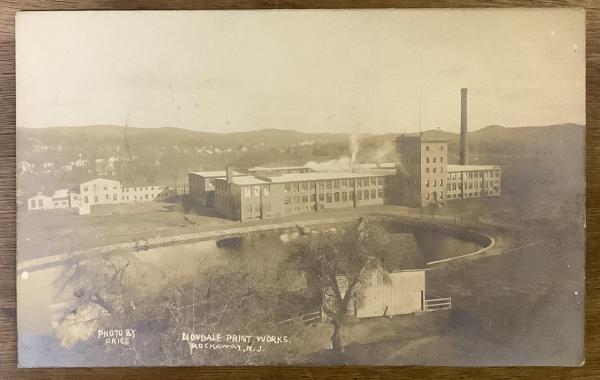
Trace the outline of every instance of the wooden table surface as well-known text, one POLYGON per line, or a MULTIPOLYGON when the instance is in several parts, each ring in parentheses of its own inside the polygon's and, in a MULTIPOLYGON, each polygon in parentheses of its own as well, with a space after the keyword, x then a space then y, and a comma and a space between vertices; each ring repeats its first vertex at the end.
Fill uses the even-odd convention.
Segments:
POLYGON ((438 378, 453 379, 478 378, 506 379, 536 378, 600 378, 600 350, 598 337, 600 317, 600 305, 597 298, 600 285, 598 275, 600 264, 593 256, 600 251, 598 221, 600 217, 600 188, 598 184, 600 177, 600 124, 600 0, 421 0, 323 0, 257 0, 195 1, 157 0, 110 1, 90 0, 76 1, 10 0, 0 2, 0 264, 0 379, 33 378, 58 378, 73 377, 88 378, 159 377, 200 379, 207 378, 271 378, 278 376, 285 378, 318 378, 325 377, 343 379, 368 378, 438 378), (586 8, 587 14, 587 226, 586 362, 582 368, 517 367, 503 368, 391 367, 274 367, 244 368, 230 367, 202 368, 88 369, 16 369, 16 362, 15 215, 15 73, 14 15, 17 10, 159 9, 240 9, 263 8, 369 8, 434 7, 515 7, 519 6, 540 7, 569 6, 586 8))

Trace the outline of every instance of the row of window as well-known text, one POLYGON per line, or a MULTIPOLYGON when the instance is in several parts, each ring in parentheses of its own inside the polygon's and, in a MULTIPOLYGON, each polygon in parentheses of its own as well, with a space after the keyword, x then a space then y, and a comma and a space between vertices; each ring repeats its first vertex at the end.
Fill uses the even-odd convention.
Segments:
MULTIPOLYGON (((465 183, 465 189, 479 189, 484 187, 485 186, 485 182, 481 182, 477 181, 475 182, 471 182, 465 183)), ((463 188, 462 183, 453 183, 447 185, 447 190, 462 190, 463 188)), ((494 186, 495 185, 499 185, 499 181, 497 180, 489 180, 487 183, 490 188, 494 186)))
MULTIPOLYGON (((426 145, 425 148, 426 151, 430 151, 430 146, 428 145, 426 145)), ((440 145, 440 149, 438 150, 443 151, 444 149, 444 145, 440 145)))
MULTIPOLYGON (((425 194, 425 198, 426 200, 430 200, 430 194, 431 193, 427 192, 425 194)), ((441 192, 439 194, 439 199, 444 199, 444 194, 445 193, 441 192)), ((435 191, 431 196, 432 198, 436 198, 435 197, 437 193, 435 191)))
MULTIPOLYGON (((384 189, 372 189, 370 190, 366 190, 354 192, 345 192, 323 193, 319 193, 318 196, 319 202, 325 202, 329 203, 354 201, 356 196, 356 200, 383 199, 384 195, 384 189)), ((316 202, 317 197, 315 193, 310 195, 294 196, 293 197, 289 196, 284 199, 284 205, 293 204, 306 203, 310 202, 312 203, 316 202)))
MULTIPOLYGON (((245 186, 243 189, 243 193, 246 198, 253 196, 257 197, 260 196, 261 186, 245 186)), ((262 187, 263 191, 263 196, 269 196, 270 194, 270 188, 268 185, 262 187)))
MULTIPOLYGON (((120 197, 122 201, 131 200, 148 200, 152 199, 154 198, 150 198, 149 194, 144 194, 144 196, 132 196, 131 199, 129 195, 120 197)), ((85 204, 89 203, 89 197, 84 195, 83 202, 85 204)), ((118 197, 116 193, 112 195, 112 201, 118 201, 118 197)), ((107 193, 104 198, 105 201, 110 201, 111 199, 111 198, 107 193)), ((99 202, 99 198, 98 196, 94 196, 94 203, 98 203, 99 202)))
MULTIPOLYGON (((133 191, 145 191, 149 190, 162 189, 162 186, 154 187, 156 186, 146 186, 144 187, 123 188, 121 188, 122 192, 129 192, 130 188, 133 191)), ((89 191, 89 187, 88 186, 84 186, 82 191, 89 191)), ((103 189, 103 190, 107 191, 109 186, 105 185, 104 184, 103 189)), ((97 190, 97 186, 95 183, 92 187, 94 191, 97 190)), ((117 190, 118 185, 113 185, 112 188, 113 190, 117 190)))
POLYGON ((464 178, 471 179, 484 178, 484 173, 486 173, 488 177, 494 177, 499 178, 500 176, 500 171, 498 170, 491 170, 489 171, 475 171, 452 173, 450 173, 450 179, 460 179, 463 174, 464 174, 464 178))
MULTIPOLYGON (((437 168, 435 167, 433 167, 431 168, 433 173, 436 173, 437 172, 437 168)), ((440 166, 439 172, 442 173, 444 172, 444 170, 443 166, 440 166)), ((430 168, 428 167, 425 168, 426 172, 427 173, 431 172, 430 171, 430 168)))
POLYGON ((310 181, 287 183, 283 186, 286 192, 291 192, 306 191, 315 189, 315 185, 319 190, 330 189, 337 189, 350 187, 354 187, 356 180, 356 186, 359 187, 382 185, 384 184, 384 177, 368 177, 370 178, 350 179, 342 179, 319 181, 310 181))
MULTIPOLYGON (((433 181, 433 187, 436 187, 438 185, 438 181, 439 180, 435 179, 433 181)), ((430 187, 430 180, 426 180, 425 183, 425 187, 430 187)), ((440 179, 439 182, 439 186, 443 186, 443 179, 440 179)))
MULTIPOLYGON (((432 157, 432 163, 436 163, 437 161, 437 157, 433 156, 435 157, 432 157)), ((444 157, 442 156, 439 157, 439 162, 442 163, 444 162, 444 157)), ((430 157, 426 157, 426 163, 430 163, 430 157)))

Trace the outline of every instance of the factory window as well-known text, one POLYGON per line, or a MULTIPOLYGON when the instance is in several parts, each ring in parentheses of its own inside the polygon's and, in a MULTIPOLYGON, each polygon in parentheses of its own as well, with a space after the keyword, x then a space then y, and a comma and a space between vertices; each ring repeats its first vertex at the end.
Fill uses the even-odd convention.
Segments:
POLYGON ((248 198, 249 197, 251 196, 251 188, 249 187, 244 187, 244 197, 248 198))
POLYGON ((443 186, 443 179, 440 179, 440 186, 443 186))
POLYGON ((302 203, 307 203, 308 201, 308 197, 307 195, 303 195, 302 198, 302 203))
POLYGON ((447 186, 447 190, 450 191, 451 190, 451 186, 449 183, 447 186))
POLYGON ((426 180, 425 185, 425 187, 429 187, 429 180, 426 180))
POLYGON ((319 195, 319 201, 322 201, 320 202, 324 201, 324 195, 325 194, 321 193, 319 195))
POLYGON ((355 182, 354 179, 350 179, 352 180, 349 180, 349 184, 352 188, 353 187, 355 182))
POLYGON ((270 192, 270 189, 268 185, 264 187, 263 188, 263 195, 265 196, 269 196, 270 192))
POLYGON ((334 180, 333 183, 333 188, 335 189, 339 189, 340 183, 340 181, 338 180, 334 180))
POLYGON ((299 183, 296 182, 292 184, 292 189, 294 192, 298 192, 300 190, 300 186, 299 183))
POLYGON ((319 181, 318 184, 318 188, 321 190, 325 189, 324 188, 324 183, 323 181, 319 181))
POLYGON ((374 177, 370 179, 370 184, 372 185, 376 185, 377 183, 377 179, 374 177))
POLYGON ((375 189, 372 189, 370 195, 371 195, 371 199, 376 199, 376 197, 377 193, 375 189))
POLYGON ((315 194, 311 194, 310 196, 310 200, 311 202, 315 202, 316 200, 316 196, 315 194))
POLYGON ((428 200, 429 200, 429 194, 427 191, 425 194, 425 199, 428 200))
POLYGON ((340 194, 339 192, 335 192, 334 195, 334 200, 335 202, 339 202, 340 200, 340 194))
POLYGON ((357 200, 362 200, 362 193, 361 191, 357 191, 357 200))
POLYGON ((469 182, 469 189, 473 189, 473 183, 471 182, 469 182))
POLYGON ((341 183, 342 188, 346 188, 347 186, 347 180, 342 180, 341 183))
POLYGON ((495 172, 495 177, 499 177, 499 172, 497 169, 495 172))
POLYGON ((379 177, 378 179, 378 183, 379 185, 383 185, 384 183, 384 179, 383 177, 379 177))
POLYGON ((459 183, 458 186, 458 190, 462 190, 462 183, 459 183))
POLYGON ((434 179, 433 182, 433 187, 436 187, 437 185, 437 179, 434 179))
POLYGON ((342 200, 343 202, 347 202, 348 200, 347 192, 342 192, 342 196, 341 194, 342 200))
POLYGON ((368 190, 364 190, 363 194, 363 198, 366 200, 370 199, 369 198, 369 192, 368 190))
POLYGON ((289 183, 285 183, 284 187, 284 191, 287 192, 289 192, 291 189, 291 184, 289 183))
POLYGON ((437 171, 436 167, 433 167, 433 173, 436 173, 436 169, 437 171))
POLYGON ((109 196, 107 193, 105 196, 106 201, 107 200, 109 200, 109 196))
POLYGON ((429 147, 427 144, 425 148, 426 148, 426 151, 429 151, 429 147))
POLYGON ((426 157, 426 163, 429 163, 429 157, 426 157))
POLYGON ((308 183, 306 182, 302 182, 302 190, 306 191, 307 189, 308 191, 308 183))
POLYGON ((436 163, 436 157, 433 157, 433 163, 436 163))
POLYGON ((332 182, 333 181, 330 180, 326 181, 326 187, 327 189, 331 189, 332 187, 332 182))
POLYGON ((443 199, 444 197, 443 192, 440 192, 440 199, 443 199))
POLYGON ((378 189, 378 198, 382 199, 384 195, 384 193, 383 189, 378 189))
POLYGON ((426 173, 429 173, 429 167, 426 167, 426 173))
POLYGON ((332 195, 331 193, 327 193, 327 203, 332 203, 332 195))

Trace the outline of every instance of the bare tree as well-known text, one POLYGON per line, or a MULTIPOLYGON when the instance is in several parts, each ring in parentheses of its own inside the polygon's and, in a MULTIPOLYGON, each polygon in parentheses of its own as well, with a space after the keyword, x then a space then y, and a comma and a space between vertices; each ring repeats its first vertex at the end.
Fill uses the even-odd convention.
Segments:
POLYGON ((369 276, 373 269, 380 269, 379 250, 385 249, 385 234, 375 229, 367 229, 365 218, 361 217, 357 223, 349 228, 340 231, 315 234, 300 238, 291 248, 287 262, 293 264, 306 273, 308 279, 312 280, 312 286, 331 302, 323 302, 323 310, 333 327, 333 332, 331 337, 332 349, 336 352, 343 352, 341 337, 342 328, 347 319, 350 301, 354 298, 355 292, 359 284, 368 280, 369 276))

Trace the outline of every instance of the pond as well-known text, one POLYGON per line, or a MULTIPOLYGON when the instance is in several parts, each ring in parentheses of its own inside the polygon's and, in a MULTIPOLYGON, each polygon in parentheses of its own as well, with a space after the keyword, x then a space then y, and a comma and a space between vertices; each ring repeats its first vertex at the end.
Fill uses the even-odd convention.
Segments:
MULTIPOLYGON (((209 275, 212 268, 242 269, 249 272, 271 274, 278 272, 281 260, 285 257, 288 245, 304 233, 335 233, 344 225, 312 227, 299 232, 298 228, 251 233, 239 238, 203 241, 162 247, 86 260, 87 267, 104 266, 118 260, 128 263, 127 274, 131 281, 136 281, 149 293, 158 290, 168 282, 178 279, 209 275)), ((36 337, 52 338, 55 328, 73 303, 77 293, 70 283, 74 275, 71 267, 63 265, 33 271, 24 276, 20 275, 17 280, 18 292, 18 317, 20 340, 35 341, 36 337)), ((435 229, 398 222, 391 222, 384 225, 387 235, 393 242, 394 249, 384 253, 381 259, 385 267, 391 271, 403 269, 425 268, 427 262, 467 254, 483 248, 481 244, 435 229)), ((303 289, 306 285, 301 273, 287 271, 283 277, 279 274, 273 278, 281 289, 292 290, 303 289)), ((84 278, 79 281, 102 281, 103 277, 96 277, 93 273, 89 279, 84 278)))

